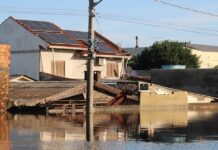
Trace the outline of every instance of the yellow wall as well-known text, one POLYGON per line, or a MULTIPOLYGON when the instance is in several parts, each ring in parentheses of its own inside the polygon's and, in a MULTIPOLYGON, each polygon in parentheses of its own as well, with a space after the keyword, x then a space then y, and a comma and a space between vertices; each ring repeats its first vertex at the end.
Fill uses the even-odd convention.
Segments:
POLYGON ((195 54, 200 57, 200 68, 214 68, 217 64, 218 66, 218 52, 211 52, 203 51, 192 49, 192 53, 195 54))

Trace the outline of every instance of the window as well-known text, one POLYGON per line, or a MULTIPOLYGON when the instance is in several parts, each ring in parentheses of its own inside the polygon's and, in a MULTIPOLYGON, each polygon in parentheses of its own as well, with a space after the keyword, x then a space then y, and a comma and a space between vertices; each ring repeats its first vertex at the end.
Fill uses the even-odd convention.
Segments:
POLYGON ((52 61, 51 64, 51 72, 53 75, 62 76, 60 77, 65 77, 65 61, 52 61))

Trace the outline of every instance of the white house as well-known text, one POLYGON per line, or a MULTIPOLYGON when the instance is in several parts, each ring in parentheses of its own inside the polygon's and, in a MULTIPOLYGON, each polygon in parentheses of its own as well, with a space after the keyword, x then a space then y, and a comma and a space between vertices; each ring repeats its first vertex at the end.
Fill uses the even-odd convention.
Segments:
POLYGON ((187 46, 188 47, 192 49, 192 53, 198 56, 200 61, 200 68, 215 68, 213 67, 218 66, 218 46, 204 45, 198 44, 194 44, 191 43, 187 44, 187 46))
MULTIPOLYGON (((75 79, 84 79, 87 63, 88 37, 86 32, 63 30, 55 24, 49 22, 41 21, 19 20, 12 17, 8 17, 0 26, 0 43, 6 43, 12 45, 11 52, 11 67, 10 71, 12 75, 22 74, 38 80, 40 79, 40 72, 46 73, 63 77, 75 79)), ((94 71, 103 79, 116 79, 121 77, 124 72, 124 68, 125 64, 130 57, 130 54, 99 33, 95 32, 96 39, 98 40, 98 48, 95 49, 95 64, 94 71)))

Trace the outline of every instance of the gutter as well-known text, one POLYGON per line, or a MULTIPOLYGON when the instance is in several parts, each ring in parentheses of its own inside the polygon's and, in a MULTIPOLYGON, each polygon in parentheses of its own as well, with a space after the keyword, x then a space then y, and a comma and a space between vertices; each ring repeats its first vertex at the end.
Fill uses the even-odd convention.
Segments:
MULTIPOLYGON (((116 55, 106 55, 96 54, 96 57, 111 58, 125 58, 129 59, 132 57, 130 56, 116 55)), ((88 56, 88 54, 83 54, 83 56, 88 56)))
POLYGON ((53 49, 51 48, 58 49, 63 49, 76 50, 87 50, 87 48, 75 47, 62 46, 58 46, 48 45, 48 49, 49 48, 53 49))

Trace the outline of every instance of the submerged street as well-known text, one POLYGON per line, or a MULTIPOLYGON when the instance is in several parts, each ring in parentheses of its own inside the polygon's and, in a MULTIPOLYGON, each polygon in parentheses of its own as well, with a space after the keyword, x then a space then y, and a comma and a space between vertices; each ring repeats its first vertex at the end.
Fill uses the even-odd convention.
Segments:
POLYGON ((122 114, 94 114, 94 135, 95 143, 90 143, 86 142, 85 128, 86 124, 84 115, 80 114, 73 116, 47 116, 43 115, 11 114, 0 114, 0 150, 10 150, 8 149, 17 150, 48 150, 53 149, 57 150, 78 149, 78 150, 85 149, 141 149, 178 149, 176 148, 185 149, 193 148, 196 149, 214 149, 217 145, 216 140, 218 140, 218 126, 216 126, 218 119, 218 111, 170 110, 172 111, 166 110, 159 111, 151 110, 141 110, 140 113, 137 112, 129 114, 124 113, 122 114))

